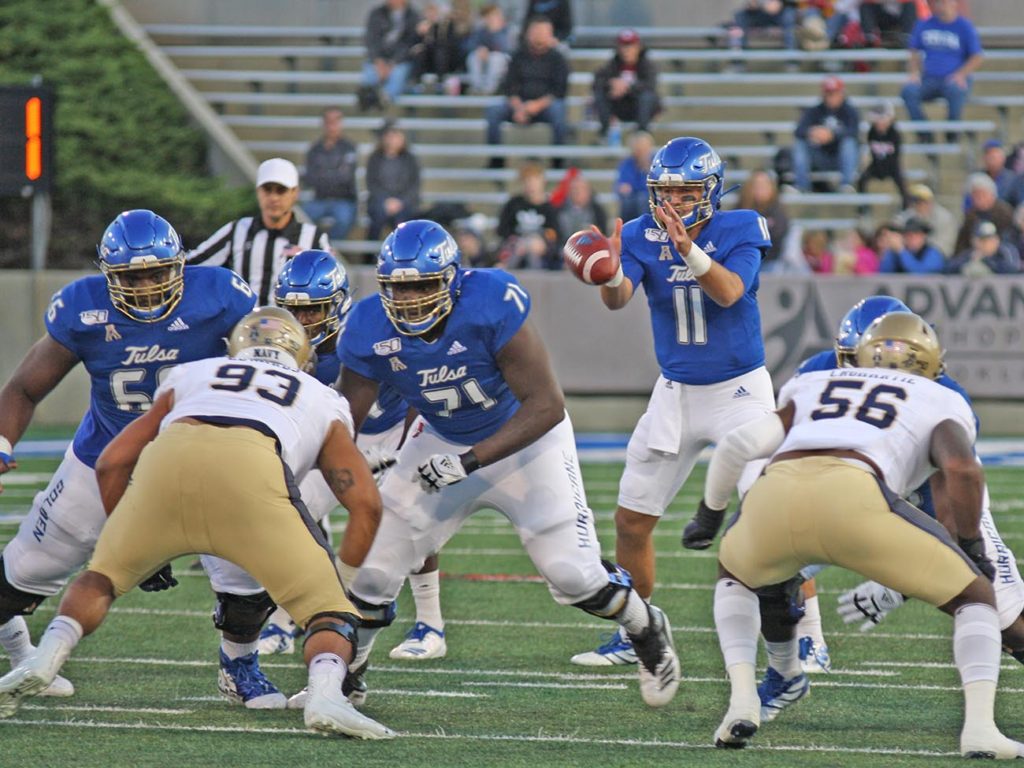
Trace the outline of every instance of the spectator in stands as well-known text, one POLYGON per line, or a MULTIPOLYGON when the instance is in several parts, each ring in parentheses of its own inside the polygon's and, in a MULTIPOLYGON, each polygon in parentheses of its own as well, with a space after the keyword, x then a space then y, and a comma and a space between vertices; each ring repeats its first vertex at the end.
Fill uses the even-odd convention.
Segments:
POLYGON ((607 215, 605 211, 595 198, 591 184, 582 174, 577 174, 569 184, 567 199, 558 210, 558 220, 559 242, 563 242, 575 232, 584 229, 589 229, 591 225, 596 225, 602 232, 607 231, 607 215))
POLYGON ((853 274, 857 275, 874 274, 879 271, 879 256, 870 245, 868 236, 858 228, 854 227, 847 230, 836 246, 835 257, 835 274, 853 274))
MULTIPOLYGON (((749 33, 752 28, 781 28, 784 48, 788 50, 794 50, 796 46, 797 0, 746 0, 743 8, 735 13, 735 25, 729 28, 729 46, 733 51, 747 48, 749 43, 749 33)), ((733 68, 742 69, 742 64, 737 61, 733 63, 733 68)))
POLYGON ((473 216, 458 220, 453 224, 452 235, 460 250, 463 267, 487 268, 495 266, 496 262, 495 256, 488 249, 483 233, 477 227, 473 216))
POLYGON ((462 89, 461 74, 465 72, 467 44, 472 28, 472 11, 469 0, 453 0, 450 13, 439 2, 431 2, 425 7, 424 16, 416 27, 421 40, 417 47, 416 62, 417 79, 421 80, 425 86, 433 86, 449 95, 459 95, 462 89))
POLYGON ((557 211, 547 198, 545 186, 544 170, 540 165, 531 163, 523 166, 519 172, 520 192, 509 199, 500 211, 497 232, 502 241, 498 259, 507 269, 525 268, 559 269, 562 264, 556 253, 558 222, 557 211))
POLYGON ((1015 247, 1018 253, 1024 255, 1024 201, 1014 209, 1013 227, 1009 235, 1004 239, 1015 247))
POLYGON ((906 47, 908 39, 917 20, 916 0, 862 0, 860 7, 860 21, 866 44, 871 47, 878 47, 882 46, 898 48, 906 47))
POLYGON ((834 258, 830 248, 829 236, 825 231, 818 229, 804 231, 801 242, 804 258, 813 273, 820 274, 832 273, 834 258))
POLYGON ((1004 201, 998 198, 995 182, 985 173, 975 172, 968 177, 966 186, 971 205, 966 212, 956 240, 955 253, 960 253, 970 247, 971 239, 980 221, 990 221, 994 223, 1001 238, 1006 237, 1013 226, 1013 209, 1004 201))
POLYGON ((995 183, 998 197, 1014 206, 1017 201, 1012 198, 1018 183, 1018 175, 1007 166, 1007 157, 1005 147, 1002 141, 996 137, 985 141, 982 148, 982 154, 981 171, 989 175, 995 183))
POLYGON ((373 9, 368 16, 364 40, 367 56, 363 69, 362 87, 359 94, 362 111, 380 105, 381 101, 393 102, 404 92, 412 67, 413 48, 418 42, 417 26, 420 14, 405 0, 386 0, 383 4, 373 9), (383 99, 377 89, 383 85, 383 99))
POLYGON ((386 226, 392 228, 407 220, 416 218, 420 202, 420 169, 418 160, 408 147, 405 133, 393 122, 387 121, 380 130, 378 144, 367 160, 366 179, 368 193, 367 210, 369 221, 367 237, 372 240, 380 239, 382 230, 386 226))
POLYGON ((649 211, 650 203, 646 180, 654 153, 654 138, 645 131, 637 131, 632 134, 629 141, 630 155, 623 159, 618 166, 615 187, 620 206, 619 215, 624 221, 629 221, 649 211))
POLYGON ((844 42, 843 38, 846 28, 852 23, 856 23, 859 17, 860 0, 834 0, 831 14, 826 21, 826 37, 831 45, 840 46, 844 42))
MULTIPOLYGON (((910 56, 908 67, 908 81, 902 89, 902 96, 911 119, 919 121, 927 119, 921 103, 941 99, 948 101, 948 120, 959 120, 970 92, 972 74, 980 67, 984 54, 978 33, 971 21, 959 15, 956 0, 930 0, 934 16, 916 23, 909 42, 910 56)), ((934 138, 928 131, 919 134, 922 141, 930 141, 934 138)), ((948 132, 947 137, 950 142, 958 140, 955 132, 948 132)))
POLYGON ((311 218, 327 230, 332 239, 344 239, 354 224, 357 212, 357 197, 356 174, 358 162, 356 146, 343 136, 343 112, 335 107, 329 107, 322 113, 322 136, 309 148, 306 157, 305 184, 313 190, 314 198, 303 203, 302 207, 311 218))
POLYGON ((824 78, 822 85, 822 101, 804 112, 796 128, 792 159, 796 186, 802 192, 811 191, 811 171, 840 171, 841 192, 855 192, 853 185, 856 178, 859 156, 859 114, 846 97, 844 85, 841 79, 835 76, 824 78))
POLYGON ((741 188, 737 208, 742 209, 754 210, 766 220, 771 242, 771 246, 762 258, 762 269, 772 266, 781 256, 790 228, 788 213, 779 197, 779 190, 772 175, 767 170, 754 170, 741 188))
POLYGON ((636 30, 626 29, 618 32, 615 55, 595 72, 593 82, 594 107, 600 124, 600 136, 611 145, 618 146, 621 142, 621 130, 618 121, 635 122, 640 130, 647 131, 649 124, 660 108, 657 90, 657 67, 649 58, 636 30))
POLYGON ((968 249, 960 253, 948 263, 947 272, 973 276, 982 276, 994 274, 1015 274, 1020 272, 1020 255, 1016 248, 1011 244, 1002 240, 995 224, 990 221, 981 221, 976 226, 968 249))
POLYGON ((902 235, 903 243, 902 250, 891 249, 882 254, 879 269, 880 273, 934 274, 943 272, 945 265, 945 256, 934 246, 929 243, 928 238, 931 228, 926 222, 912 217, 904 226, 902 235))
POLYGON ((511 48, 510 31, 501 7, 495 3, 483 7, 480 12, 480 20, 471 34, 467 42, 468 57, 466 62, 470 92, 481 95, 490 95, 496 92, 507 70, 511 48))
POLYGON ((944 254, 956 253, 956 242, 959 223, 956 216, 937 202, 931 189, 926 184, 917 183, 908 186, 908 206, 895 220, 901 226, 912 218, 917 218, 928 223, 931 228, 931 241, 944 254))
POLYGON ((543 17, 551 21, 554 35, 560 43, 570 44, 572 39, 573 27, 571 0, 527 0, 525 11, 523 18, 521 46, 527 44, 528 32, 529 25, 534 18, 543 17))
POLYGON ((857 182, 857 192, 866 192, 868 181, 873 180, 883 181, 890 178, 898 189, 904 207, 908 205, 907 192, 903 176, 901 152, 901 135, 895 125, 895 109, 891 101, 883 100, 869 112, 870 127, 867 136, 867 143, 870 161, 857 182))
MULTIPOLYGON (((519 125, 526 125, 536 122, 545 122, 551 124, 553 145, 564 145, 567 134, 565 99, 568 87, 569 63, 558 49, 551 21, 543 17, 535 17, 529 23, 526 30, 526 43, 512 56, 504 84, 505 101, 488 107, 486 112, 488 145, 501 144, 501 124, 509 120, 519 125)), ((491 157, 489 167, 504 168, 504 157, 491 157)), ((555 158, 554 167, 562 167, 561 158, 555 158)))

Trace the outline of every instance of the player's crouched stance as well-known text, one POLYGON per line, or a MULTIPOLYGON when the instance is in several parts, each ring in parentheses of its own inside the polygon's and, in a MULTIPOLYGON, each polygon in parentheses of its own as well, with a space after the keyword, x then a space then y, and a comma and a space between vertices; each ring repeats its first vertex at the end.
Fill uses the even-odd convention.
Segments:
POLYGON ((391 739, 395 732, 357 711, 343 694, 342 684, 357 646, 358 613, 345 594, 330 548, 299 496, 296 484, 316 465, 351 517, 343 545, 351 564, 358 567, 370 546, 380 519, 380 497, 368 466, 354 444, 348 405, 332 390, 301 371, 312 351, 303 327, 285 309, 265 308, 245 316, 230 334, 229 356, 183 364, 171 370, 159 387, 152 408, 123 430, 102 453, 95 468, 104 509, 111 515, 100 535, 89 568, 72 583, 35 651, 0 681, 0 717, 12 716, 22 698, 36 694, 48 686, 83 636, 97 630, 114 601, 180 555, 202 552, 222 557, 250 572, 305 630, 304 656, 310 670, 304 723, 313 730, 368 739, 391 739))
MULTIPOLYGON (((954 617, 953 652, 964 690, 965 714, 959 745, 963 756, 1004 759, 1024 757, 1024 745, 1002 735, 992 718, 1000 663, 1000 632, 992 585, 983 573, 992 571, 982 549, 968 545, 978 538, 984 477, 972 449, 976 423, 963 397, 933 381, 940 374, 942 351, 935 333, 919 316, 905 312, 885 314, 869 326, 856 347, 856 367, 802 374, 782 387, 779 411, 730 432, 715 450, 708 473, 704 499, 712 509, 723 509, 746 461, 771 456, 770 464, 742 501, 741 510, 722 540, 714 605, 715 622, 731 687, 729 710, 715 734, 716 747, 743 747, 759 728, 763 710, 754 679, 760 608, 755 590, 787 583, 805 566, 817 563, 837 564, 934 605, 954 617), (943 526, 900 498, 937 470, 947 491, 962 550, 943 526)), ((764 633, 767 640, 795 643, 792 626, 765 613, 764 633)))
POLYGON ((543 341, 527 319, 531 299, 510 273, 498 270, 462 270, 455 240, 434 221, 418 220, 401 224, 382 246, 376 269, 381 293, 364 299, 352 310, 342 342, 342 391, 351 404, 357 428, 373 404, 380 383, 394 385, 406 403, 420 414, 381 488, 384 511, 377 539, 350 589, 364 620, 356 669, 368 658, 374 635, 394 620, 394 601, 406 576, 421 566, 428 555, 439 551, 472 513, 481 508, 496 508, 509 519, 555 600, 622 625, 638 650, 641 696, 650 707, 669 703, 679 686, 680 671, 667 618, 659 608, 647 604, 632 588, 628 572, 601 559, 591 510, 587 507, 572 429, 543 341))

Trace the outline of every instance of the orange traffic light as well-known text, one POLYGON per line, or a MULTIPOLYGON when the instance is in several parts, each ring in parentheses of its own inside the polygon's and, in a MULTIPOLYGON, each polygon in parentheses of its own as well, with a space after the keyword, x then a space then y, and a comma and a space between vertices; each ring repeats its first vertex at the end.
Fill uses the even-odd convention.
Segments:
POLYGON ((42 173, 42 100, 36 96, 28 99, 25 103, 25 136, 26 140, 25 161, 25 176, 32 181, 39 179, 42 173))

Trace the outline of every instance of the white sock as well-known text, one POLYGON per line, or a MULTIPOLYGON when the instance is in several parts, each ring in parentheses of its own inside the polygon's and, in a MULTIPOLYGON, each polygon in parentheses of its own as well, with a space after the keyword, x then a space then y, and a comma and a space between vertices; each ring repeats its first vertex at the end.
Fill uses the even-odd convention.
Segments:
POLYGON ((257 652, 258 648, 258 641, 254 641, 247 643, 239 643, 229 640, 222 636, 221 643, 221 649, 230 661, 257 652))
POLYGON ((11 659, 11 667, 15 666, 33 650, 29 631, 24 616, 14 616, 7 622, 0 626, 0 644, 11 659))
POLYGON ((822 622, 818 595, 811 597, 805 598, 805 613, 798 623, 796 633, 797 637, 810 636, 816 644, 825 644, 823 633, 822 622))
POLYGON ((626 633, 633 635, 639 635, 647 628, 650 622, 650 615, 648 609, 648 603, 634 590, 629 591, 626 604, 616 619, 626 633))
POLYGON ((730 709, 737 708, 751 709, 758 703, 755 669, 760 621, 759 603, 756 594, 745 586, 732 579, 720 579, 716 585, 714 597, 714 619, 724 661, 731 685, 730 709))
POLYGON ((50 683, 54 679, 71 652, 81 639, 84 631, 78 621, 68 616, 58 615, 50 624, 42 635, 34 657, 39 663, 39 669, 44 672, 50 683))
POLYGON ((408 579, 415 604, 417 620, 439 630, 443 630, 444 622, 441 612, 440 597, 439 571, 435 570, 426 573, 409 575, 408 579))
POLYGON ((795 636, 792 640, 777 642, 765 641, 769 665, 782 675, 784 679, 788 680, 802 673, 802 669, 799 657, 799 643, 795 636))
POLYGON ((964 731, 994 728, 994 700, 998 680, 1001 649, 1001 638, 997 612, 992 607, 982 604, 968 604, 959 609, 954 616, 954 631, 953 635, 954 659, 959 672, 964 690, 965 704, 964 731))
POLYGON ((40 647, 45 640, 52 638, 67 646, 69 650, 73 649, 83 637, 83 629, 79 622, 70 616, 58 615, 48 626, 40 640, 40 647))
POLYGON ((348 666, 341 657, 336 654, 326 652, 315 655, 309 665, 309 675, 311 679, 315 675, 327 675, 331 676, 336 675, 343 679, 348 670, 348 666))

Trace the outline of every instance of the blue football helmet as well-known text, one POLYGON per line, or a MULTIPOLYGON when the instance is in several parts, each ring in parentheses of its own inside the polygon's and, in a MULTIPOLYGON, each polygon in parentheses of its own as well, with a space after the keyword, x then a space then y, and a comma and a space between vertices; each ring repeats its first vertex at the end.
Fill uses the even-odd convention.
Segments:
POLYGON ((419 336, 431 330, 451 312, 461 280, 460 252, 454 238, 442 227, 432 220, 410 220, 399 225, 383 243, 377 262, 377 275, 382 303, 387 316, 398 331, 404 335, 419 336))
POLYGON ((342 319, 351 307, 352 302, 349 278, 343 266, 327 251, 311 249, 300 252, 285 264, 278 277, 274 293, 275 304, 288 310, 302 322, 314 348, 336 335, 341 327, 342 319), (300 312, 311 315, 316 317, 299 317, 300 312))
POLYGON ((656 208, 663 201, 671 203, 667 198, 668 190, 683 191, 693 194, 693 201, 675 205, 684 225, 688 229, 711 218, 719 208, 724 186, 725 164, 711 146, 702 139, 691 137, 679 137, 668 142, 655 153, 647 178, 647 183, 651 213, 660 228, 666 226, 659 218, 656 208))
POLYGON ((139 209, 121 212, 107 228, 97 249, 100 269, 107 281, 111 301, 115 307, 133 319, 145 322, 156 322, 168 316, 177 305, 183 294, 183 274, 185 258, 180 239, 173 227, 163 218, 149 210, 139 209))
POLYGON ((887 295, 876 295, 862 300, 853 306, 842 319, 834 343, 838 367, 856 367, 855 349, 862 335, 876 318, 892 312, 911 312, 908 306, 898 299, 887 295))

